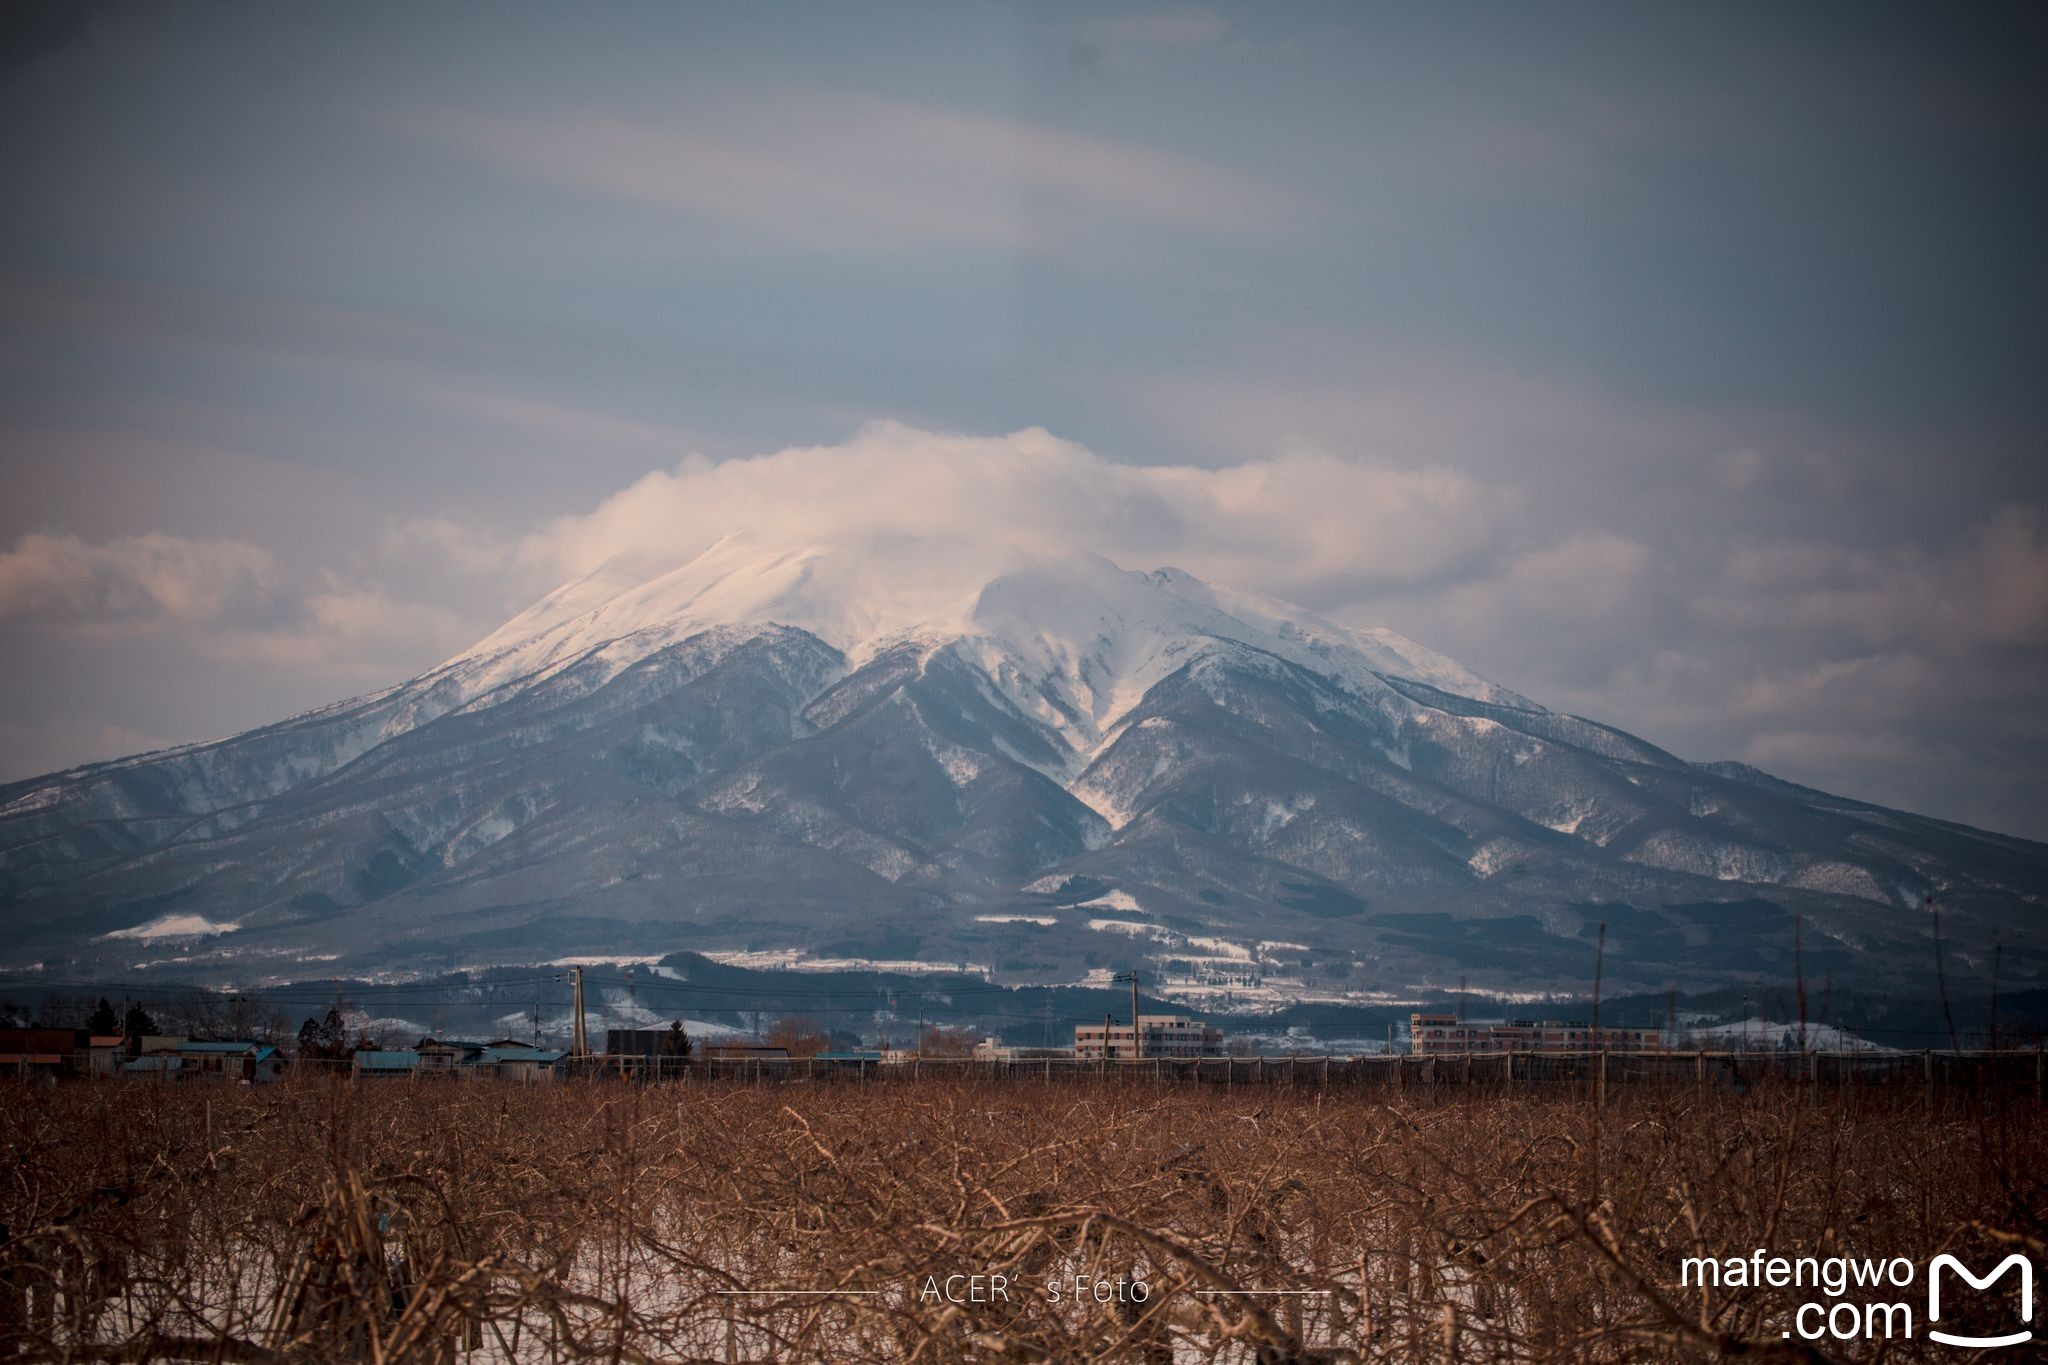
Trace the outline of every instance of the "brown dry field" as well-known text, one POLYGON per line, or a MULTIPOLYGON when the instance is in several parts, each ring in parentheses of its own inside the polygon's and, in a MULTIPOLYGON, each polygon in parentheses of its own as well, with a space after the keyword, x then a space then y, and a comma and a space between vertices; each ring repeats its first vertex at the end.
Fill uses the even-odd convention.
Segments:
POLYGON ((1889 1089, 1626 1090, 1601 1109, 1580 1093, 1493 1092, 926 1079, 798 1085, 565 1083, 524 1088, 485 1083, 295 1081, 260 1087, 104 1083, 0 1090, 6 1169, 0 1220, 0 1354, 40 1360, 1141 1360, 1645 1361, 1722 1358, 1881 1360, 1968 1358, 1924 1341, 1799 1343, 1782 1335, 1811 1288, 1704 1294, 1678 1285, 1681 1256, 1774 1254, 1909 1257, 2043 1251, 2044 1130, 2035 1096, 1889 1089), (921 1293, 928 1276, 1003 1275, 1008 1299, 954 1304, 921 1293), (1075 1277, 1124 1287, 1125 1302, 1073 1302, 1075 1277))

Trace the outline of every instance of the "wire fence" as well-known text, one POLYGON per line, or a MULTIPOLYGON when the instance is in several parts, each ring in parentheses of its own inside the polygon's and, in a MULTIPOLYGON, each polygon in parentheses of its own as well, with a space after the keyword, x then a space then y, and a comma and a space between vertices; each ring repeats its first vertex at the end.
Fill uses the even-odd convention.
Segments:
MULTIPOLYGON (((1413 1055, 1114 1059, 1107 1061, 1054 1058, 1009 1060, 926 1058, 896 1062, 826 1059, 712 1059, 673 1070, 671 1079, 752 1083, 886 1082, 927 1076, 974 1075, 996 1080, 1045 1083, 1112 1078, 1163 1085, 1258 1086, 1400 1089, 1458 1087, 1500 1090, 1692 1086, 1744 1089, 1761 1084, 1824 1087, 1911 1086, 2028 1091, 2040 1098, 2044 1081, 2044 1052, 2034 1049, 1876 1053, 1864 1051, 1786 1053, 1702 1050, 1687 1052, 1514 1052, 1413 1055)), ((621 1074, 602 1057, 581 1064, 596 1074, 621 1074)), ((665 1077, 651 1070, 641 1074, 651 1081, 665 1077)))
POLYGON ((331 1074, 379 1085, 482 1083, 525 1085, 573 1082, 659 1084, 874 1084, 930 1078, 957 1077, 1023 1084, 1097 1083, 1105 1079, 1158 1086, 1289 1087, 1400 1090, 1459 1088, 1502 1092, 1583 1090, 1597 1097, 1610 1088, 1714 1088, 1741 1091, 1763 1085, 1835 1089, 1920 1086, 1930 1091, 1996 1089, 2041 1099, 2048 1076, 2048 1054, 2037 1047, 2021 1049, 1778 1052, 1741 1050, 1521 1052, 1114 1059, 929 1057, 893 1059, 809 1057, 649 1057, 598 1054, 520 1069, 516 1074, 476 1073, 461 1067, 390 1073, 357 1072, 347 1060, 305 1059, 293 1064, 300 1074, 331 1074))
MULTIPOLYGON (((325 1076, 376 1086, 479 1084, 524 1086, 572 1083, 663 1085, 887 1085, 899 1081, 952 1077, 1019 1084, 1121 1083, 1157 1086, 1274 1087, 1399 1091, 1432 1090, 1581 1092, 1601 1100, 1610 1089, 1718 1089, 1742 1092, 1758 1086, 1806 1088, 1815 1092, 1919 1086, 1927 1092, 1991 1090, 2040 1101, 2048 1091, 2048 1051, 2032 1048, 1897 1051, 1629 1050, 1462 1052, 1336 1056, 1165 1057, 1099 1060, 1055 1056, 1005 1059, 947 1056, 890 1058, 589 1055, 514 1067, 447 1066, 373 1070, 356 1067, 351 1059, 300 1058, 284 1069, 300 1076, 325 1076)), ((232 1083, 246 1078, 238 1071, 186 1070, 91 1078, 120 1085, 232 1083)))

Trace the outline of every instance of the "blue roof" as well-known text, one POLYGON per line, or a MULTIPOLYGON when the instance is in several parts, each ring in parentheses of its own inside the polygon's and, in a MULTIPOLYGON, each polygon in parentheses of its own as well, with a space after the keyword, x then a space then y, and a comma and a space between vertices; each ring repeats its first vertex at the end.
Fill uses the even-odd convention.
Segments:
POLYGON ((878 1051, 826 1051, 815 1054, 817 1060, 839 1061, 843 1060, 880 1061, 883 1055, 878 1051))
POLYGON ((481 1064, 492 1064, 500 1062, 524 1062, 540 1064, 554 1064, 566 1056, 566 1052, 528 1047, 498 1047, 486 1049, 477 1060, 481 1064))
POLYGON ((260 1060, 274 1053, 276 1048, 250 1040, 228 1041, 188 1041, 178 1045, 176 1051, 182 1054, 215 1054, 238 1055, 254 1052, 260 1060))
POLYGON ((418 1053, 411 1051, 363 1051, 355 1054, 355 1061, 360 1068, 366 1070, 407 1070, 415 1068, 419 1061, 418 1053))

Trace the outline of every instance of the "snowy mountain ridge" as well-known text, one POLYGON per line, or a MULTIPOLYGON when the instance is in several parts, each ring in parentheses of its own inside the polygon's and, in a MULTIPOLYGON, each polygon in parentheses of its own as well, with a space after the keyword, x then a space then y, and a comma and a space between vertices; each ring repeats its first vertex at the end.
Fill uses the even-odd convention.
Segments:
POLYGON ((1072 979, 1142 961, 1192 990, 1232 992, 1281 969, 1314 991, 1403 990, 1460 977, 1502 991, 1576 983, 1604 934, 1608 978, 1653 986, 1676 979, 1749 980, 1791 969, 1802 932, 1807 970, 1908 981, 1926 965, 1925 894, 1942 895, 1944 933, 1959 960, 2002 942, 2007 982, 2048 975, 2026 935, 2048 898, 2048 848, 1799 788, 1737 765, 1692 765, 1624 731, 1541 707, 1396 634, 1345 627, 1274 599, 1212 586, 1178 569, 1127 570, 1102 557, 991 547, 941 565, 928 546, 775 545, 742 533, 671 564, 613 563, 557 589, 465 652, 405 683, 226 739, 0 786, 0 906, 18 932, 0 958, 120 965, 146 945, 156 964, 236 976, 264 963, 455 964, 690 949, 885 961, 979 962, 1019 979, 1072 979))
POLYGON ((538 678, 570 661, 605 655, 621 667, 702 631, 774 624, 803 630, 838 649, 855 669, 892 647, 950 650, 979 668, 1019 710, 1062 736, 1073 756, 1085 761, 1154 684, 1211 648, 1236 644, 1324 674, 1357 691, 1372 691, 1387 673, 1492 704, 1541 709, 1448 659, 1389 631, 1347 628, 1275 599, 1210 586, 1182 570, 1128 571, 1099 555, 1076 552, 1044 556, 1008 552, 1009 568, 984 582, 934 581, 929 565, 817 546, 775 546, 735 532, 675 569, 641 580, 615 564, 557 590, 439 670, 482 694, 508 681, 538 678))

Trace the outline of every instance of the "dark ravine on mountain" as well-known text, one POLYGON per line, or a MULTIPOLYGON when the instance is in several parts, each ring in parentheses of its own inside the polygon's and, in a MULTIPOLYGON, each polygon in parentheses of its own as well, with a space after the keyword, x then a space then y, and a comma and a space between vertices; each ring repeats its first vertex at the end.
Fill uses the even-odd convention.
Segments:
POLYGON ((1783 981, 1799 961, 1806 977, 1923 990, 1933 970, 1927 895, 1935 895, 1952 972, 1982 976, 1994 949, 2011 987, 2048 981, 2037 929, 2048 887, 2048 846, 1826 795, 1735 764, 1691 764, 1612 727, 1547 710, 1393 634, 1344 628, 1274 600, 1211 587, 1179 571, 1130 572, 1088 555, 1023 559, 983 584, 878 576, 843 553, 732 538, 663 573, 605 569, 552 594, 471 651, 405 684, 227 739, 0 786, 0 905, 10 929, 0 961, 128 971, 153 961, 205 979, 253 982, 332 962, 331 971, 423 970, 584 955, 793 948, 821 956, 979 963, 1006 981, 1056 981, 1128 963, 1219 983, 1272 974, 1356 994, 1457 983, 1502 990, 1584 989, 1604 923, 1606 980, 1617 990, 1783 981))

